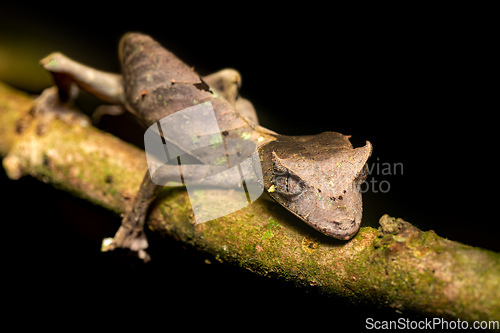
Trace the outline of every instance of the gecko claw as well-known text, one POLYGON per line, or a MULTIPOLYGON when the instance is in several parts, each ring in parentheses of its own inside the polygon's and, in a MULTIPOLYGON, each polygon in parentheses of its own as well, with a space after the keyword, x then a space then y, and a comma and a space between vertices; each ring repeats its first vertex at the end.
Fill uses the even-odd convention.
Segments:
POLYGON ((112 251, 116 249, 126 249, 131 251, 135 253, 139 259, 140 259, 144 262, 149 262, 151 259, 150 255, 147 253, 148 243, 146 236, 143 230, 132 228, 125 224, 118 229, 118 230, 113 238, 104 238, 102 242, 101 248, 101 252, 107 252, 112 251))

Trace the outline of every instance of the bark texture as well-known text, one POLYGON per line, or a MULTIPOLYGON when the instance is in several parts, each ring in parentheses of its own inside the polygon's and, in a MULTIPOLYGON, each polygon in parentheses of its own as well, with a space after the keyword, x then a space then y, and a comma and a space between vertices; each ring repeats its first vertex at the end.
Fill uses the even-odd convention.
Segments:
MULTIPOLYGON (((347 242, 331 239, 316 232, 277 204, 260 199, 241 210, 213 221, 200 224, 195 223, 186 190, 166 188, 165 193, 152 210, 148 221, 149 228, 166 237, 173 237, 213 256, 219 260, 243 267, 259 274, 292 281, 298 285, 317 289, 328 295, 342 296, 354 303, 368 303, 405 311, 414 311, 425 315, 464 320, 500 320, 500 254, 441 238, 432 231, 421 231, 405 221, 384 215, 380 220, 379 230, 363 226, 353 239, 347 242)), ((118 213, 123 213, 131 203, 147 168, 144 152, 83 122, 70 124, 57 119, 47 124, 46 130, 40 131, 39 120, 29 114, 34 102, 31 97, 0 84, 0 154, 3 158, 3 166, 10 178, 16 179, 24 175, 29 175, 118 213)), ((208 202, 214 202, 206 209, 218 209, 221 202, 230 202, 232 196, 224 191, 207 190, 203 194, 208 202)))

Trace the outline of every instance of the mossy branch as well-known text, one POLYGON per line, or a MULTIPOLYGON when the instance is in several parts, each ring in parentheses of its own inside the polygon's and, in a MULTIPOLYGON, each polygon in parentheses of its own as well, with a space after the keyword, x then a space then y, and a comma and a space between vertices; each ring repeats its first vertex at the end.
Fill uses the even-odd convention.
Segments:
MULTIPOLYGON (((384 307, 388 306, 401 311, 413 311, 426 315, 465 320, 500 320, 500 254, 465 245, 439 237, 432 231, 422 232, 407 222, 384 215, 381 219, 379 230, 364 226, 353 239, 347 242, 330 239, 314 231, 278 205, 261 199, 239 211, 210 222, 195 224, 188 196, 183 189, 173 189, 156 204, 149 217, 149 227, 160 234, 174 238, 212 255, 219 260, 243 267, 259 274, 292 281, 299 285, 316 288, 326 294, 344 297, 355 303, 369 303, 384 307)), ((39 120, 28 114, 34 102, 31 97, 0 84, 0 156, 4 156, 3 165, 9 177, 15 179, 27 174, 118 213, 124 212, 138 189, 147 166, 143 151, 91 126, 71 125, 55 119, 41 136, 37 130, 39 120)), ((213 200, 215 209, 222 199, 231 200, 227 193, 215 191, 205 195, 207 201, 213 200)))

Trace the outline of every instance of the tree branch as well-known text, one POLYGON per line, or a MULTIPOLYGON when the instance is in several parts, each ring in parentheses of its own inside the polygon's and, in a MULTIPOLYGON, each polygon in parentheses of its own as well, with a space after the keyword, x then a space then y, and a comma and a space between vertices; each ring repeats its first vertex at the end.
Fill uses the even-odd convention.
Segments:
MULTIPOLYGON (((500 254, 441 238, 432 231, 422 232, 404 220, 383 216, 380 220, 380 229, 363 227, 352 240, 345 242, 328 238, 314 231, 278 205, 261 199, 239 211, 210 222, 195 224, 186 190, 165 188, 165 194, 152 210, 148 223, 151 229, 162 235, 172 237, 212 255, 217 259, 243 267, 259 274, 292 281, 299 285, 317 289, 327 294, 342 296, 355 303, 368 303, 427 315, 466 320, 500 320, 500 254)), ((39 120, 29 114, 33 101, 29 96, 0 84, 0 155, 4 157, 3 165, 9 177, 15 179, 27 174, 118 213, 123 213, 134 197, 147 167, 144 152, 137 148, 91 126, 71 125, 55 119, 43 134, 37 131, 39 120)), ((233 199, 225 191, 206 191, 205 198, 217 210, 221 203, 233 199)))

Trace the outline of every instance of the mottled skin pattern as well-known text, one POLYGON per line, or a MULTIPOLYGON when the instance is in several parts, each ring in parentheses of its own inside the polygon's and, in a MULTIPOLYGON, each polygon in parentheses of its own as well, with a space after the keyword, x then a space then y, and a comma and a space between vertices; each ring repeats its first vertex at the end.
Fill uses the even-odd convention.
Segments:
POLYGON ((278 136, 276 140, 260 148, 265 186, 271 197, 315 229, 329 236, 339 239, 347 240, 354 236, 359 228, 362 216, 362 198, 359 186, 366 178, 366 162, 371 152, 371 146, 369 142, 363 147, 353 149, 348 137, 339 133, 331 132, 326 132, 317 135, 296 137, 288 136, 278 136))
MULTIPOLYGON (((366 162, 373 149, 368 141, 364 147, 353 149, 348 136, 333 131, 311 136, 283 136, 258 125, 256 113, 251 103, 237 95, 241 80, 238 71, 227 69, 202 78, 192 69, 150 37, 139 33, 128 33, 122 39, 119 47, 122 75, 106 73, 84 66, 56 52, 40 62, 53 76, 59 90, 48 90, 40 96, 36 109, 41 116, 50 113, 50 109, 62 109, 74 95, 76 88, 83 89, 112 104, 120 105, 137 117, 146 128, 167 116, 198 103, 211 102, 222 135, 227 139, 244 137, 258 147, 264 179, 264 188, 272 198, 315 229, 331 237, 346 240, 354 236, 359 229, 362 215, 362 201, 359 186, 366 178, 366 162)), ((139 258, 150 259, 145 250, 148 245, 143 228, 148 207, 157 194, 160 187, 152 183, 151 176, 147 173, 131 208, 122 221, 122 225, 106 249, 125 248, 138 252, 139 258)), ((194 153, 188 152, 196 163, 210 163, 215 157, 210 155, 210 149, 194 153)), ((176 143, 176 138, 164 132, 163 139, 182 147, 182 142, 176 143)), ((167 178, 170 171, 167 166, 164 171, 167 178)), ((192 168, 193 176, 197 168, 192 168)))

